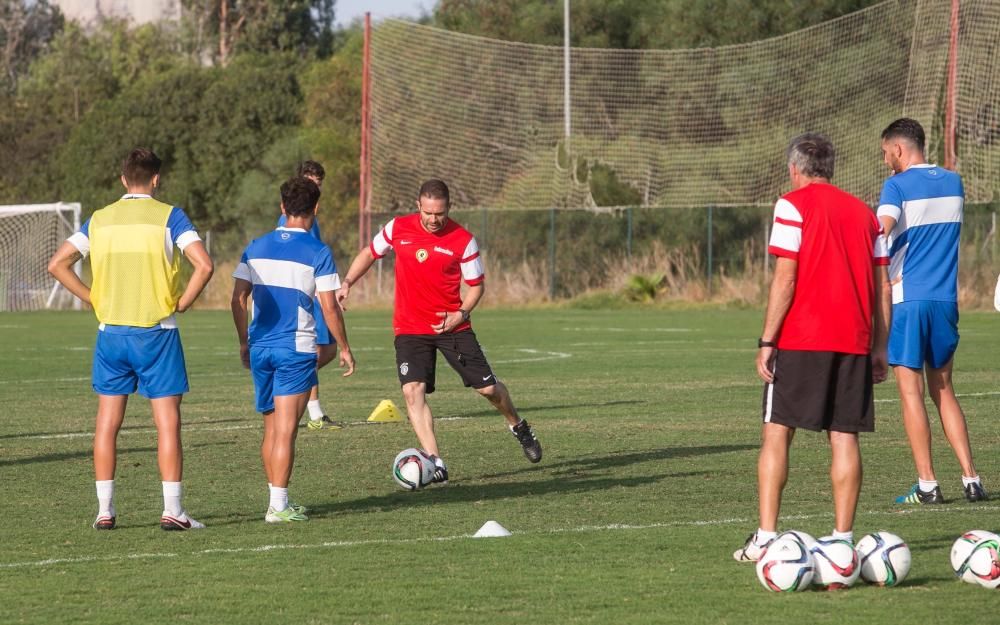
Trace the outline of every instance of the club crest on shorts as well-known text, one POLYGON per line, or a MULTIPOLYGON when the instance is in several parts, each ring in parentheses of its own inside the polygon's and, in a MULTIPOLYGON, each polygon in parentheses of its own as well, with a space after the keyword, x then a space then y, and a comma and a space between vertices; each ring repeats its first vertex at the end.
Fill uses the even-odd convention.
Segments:
POLYGON ((416 254, 416 258, 418 262, 422 262, 426 261, 429 255, 427 250, 421 248, 417 250, 416 254))
POLYGON ((405 362, 400 364, 399 369, 400 375, 405 376, 408 372, 409 368, 407 362, 405 362))

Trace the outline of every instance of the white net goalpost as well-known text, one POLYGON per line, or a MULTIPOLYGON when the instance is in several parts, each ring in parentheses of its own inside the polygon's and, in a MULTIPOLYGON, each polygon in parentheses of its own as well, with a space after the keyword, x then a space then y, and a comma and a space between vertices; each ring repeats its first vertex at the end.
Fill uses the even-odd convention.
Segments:
MULTIPOLYGON (((79 301, 65 290, 48 274, 47 265, 50 258, 65 239, 80 227, 81 204, 77 203, 61 203, 14 205, 0 206, 0 312, 34 310, 49 308, 80 308, 79 301)), ((79 274, 80 263, 75 267, 79 274)))

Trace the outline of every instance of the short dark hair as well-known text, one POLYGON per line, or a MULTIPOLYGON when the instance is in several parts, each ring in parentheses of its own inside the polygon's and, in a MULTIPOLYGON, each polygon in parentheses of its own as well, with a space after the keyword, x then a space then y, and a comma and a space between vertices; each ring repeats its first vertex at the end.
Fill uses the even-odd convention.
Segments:
POLYGON ((298 165, 297 172, 297 176, 304 177, 313 177, 320 181, 323 181, 325 177, 325 170, 321 164, 312 160, 305 160, 298 165))
POLYGON ((129 184, 144 185, 150 183, 154 177, 160 172, 162 161, 152 150, 142 147, 137 147, 130 151, 124 160, 122 166, 122 174, 129 184))
POLYGON ((881 132, 881 140, 902 138, 910 141, 922 154, 925 149, 925 134, 924 130, 919 122, 911 118, 901 118, 894 121, 890 124, 881 132))
POLYGON ((282 184, 280 190, 282 204, 286 215, 292 217, 306 216, 313 213, 321 194, 319 187, 311 179, 301 176, 297 176, 289 179, 282 184))
POLYGON ((446 183, 438 179, 431 179, 426 181, 421 185, 418 198, 426 197, 430 199, 441 199, 445 200, 447 206, 450 206, 450 194, 449 189, 446 183))
POLYGON ((806 176, 830 180, 834 177, 835 149, 831 140, 825 135, 818 133, 804 133, 792 139, 787 150, 788 164, 794 164, 799 171, 806 176))

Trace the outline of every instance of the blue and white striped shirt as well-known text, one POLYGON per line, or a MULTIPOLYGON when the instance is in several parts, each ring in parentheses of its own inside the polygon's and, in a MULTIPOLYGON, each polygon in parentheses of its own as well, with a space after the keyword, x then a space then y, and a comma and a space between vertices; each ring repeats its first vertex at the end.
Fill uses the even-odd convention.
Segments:
POLYGON ((303 229, 281 227, 250 243, 232 277, 250 282, 253 286, 253 318, 249 331, 250 346, 281 347, 305 353, 316 353, 316 338, 313 299, 318 292, 338 290, 341 286, 335 263, 329 248, 303 229))
POLYGON ((933 165, 922 164, 911 166, 906 170, 887 179, 883 187, 877 215, 894 217, 896 224, 889 236, 891 262, 889 271, 892 284, 894 304, 910 301, 928 301, 957 302, 957 285, 959 242, 964 204, 964 189, 959 174, 933 165))

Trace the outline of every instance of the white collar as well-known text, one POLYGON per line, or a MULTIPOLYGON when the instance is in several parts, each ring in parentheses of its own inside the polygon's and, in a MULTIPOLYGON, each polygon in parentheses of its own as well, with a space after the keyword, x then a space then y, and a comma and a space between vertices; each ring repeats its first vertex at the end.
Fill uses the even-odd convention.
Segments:
POLYGON ((912 165, 911 164, 909 168, 933 168, 938 166, 935 164, 920 163, 922 164, 916 164, 912 165))
POLYGON ((151 195, 147 194, 134 194, 128 193, 124 195, 120 198, 124 200, 127 199, 151 199, 151 195))
POLYGON ((306 230, 302 228, 291 228, 283 226, 280 226, 276 228, 276 230, 281 231, 297 232, 306 233, 306 230))

